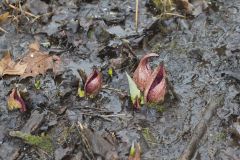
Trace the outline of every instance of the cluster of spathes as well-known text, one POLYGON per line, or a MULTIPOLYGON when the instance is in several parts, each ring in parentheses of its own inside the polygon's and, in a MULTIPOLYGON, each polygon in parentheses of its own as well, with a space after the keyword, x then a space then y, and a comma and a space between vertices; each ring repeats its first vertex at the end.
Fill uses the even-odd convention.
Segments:
MULTIPOLYGON (((147 103, 159 103, 164 101, 164 99, 166 92, 166 74, 165 69, 163 64, 159 64, 153 71, 149 65, 149 58, 153 57, 157 57, 158 55, 154 53, 150 53, 142 57, 137 68, 133 74, 133 79, 137 86, 139 90, 143 92, 144 102, 147 103)), ((100 72, 96 69, 93 70, 93 71, 88 77, 85 83, 84 87, 84 91, 86 95, 96 95, 99 91, 101 89, 102 83, 102 76, 100 72)), ((135 108, 139 108, 141 97, 133 97, 135 98, 134 102, 134 106, 135 108)))
MULTIPOLYGON (((164 101, 164 99, 166 92, 166 74, 165 69, 163 64, 161 64, 153 70, 151 68, 149 65, 149 58, 152 57, 157 57, 158 55, 154 53, 149 53, 151 54, 147 54, 141 58, 140 62, 138 66, 133 75, 133 79, 137 85, 140 91, 141 90, 144 94, 144 102, 147 103, 159 103, 164 101)), ((139 100, 136 100, 134 105, 138 108, 139 102, 139 100)))

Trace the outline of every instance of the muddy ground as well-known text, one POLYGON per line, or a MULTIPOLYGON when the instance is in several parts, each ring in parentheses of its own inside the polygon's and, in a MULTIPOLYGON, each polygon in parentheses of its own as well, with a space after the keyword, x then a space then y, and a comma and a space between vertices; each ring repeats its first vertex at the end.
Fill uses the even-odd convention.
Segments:
POLYGON ((189 16, 185 18, 174 16, 159 19, 147 4, 146 0, 140 2, 138 32, 135 31, 134 23, 135 9, 135 1, 114 0, 88 1, 82 2, 75 0, 66 1, 62 0, 57 1, 47 0, 38 1, 28 0, 21 3, 22 7, 35 15, 44 15, 37 19, 15 10, 4 4, 1 5, 1 13, 8 11, 14 16, 10 21, 1 25, 8 33, 1 32, 0 41, 1 57, 5 50, 10 50, 15 60, 21 58, 28 48, 29 44, 37 40, 41 45, 41 49, 51 54, 60 56, 62 61, 62 72, 56 75, 50 71, 45 74, 32 78, 21 79, 17 76, 5 76, 0 79, 0 159, 6 160, 21 159, 106 159, 112 159, 116 156, 120 159, 127 159, 132 142, 140 143, 142 152, 141 159, 154 159, 158 160, 183 159, 210 160, 208 159, 236 160, 240 159, 240 2, 236 0, 212 0, 207 9, 197 16, 189 16), (131 75, 137 64, 140 57, 148 52, 156 52, 160 57, 152 60, 152 67, 164 61, 167 71, 171 93, 176 93, 177 97, 169 94, 160 109, 153 108, 146 105, 138 111, 134 111, 127 95, 129 89, 125 72, 126 71, 131 75), (77 91, 80 77, 77 70, 82 68, 88 75, 94 66, 100 68, 103 74, 105 86, 96 98, 78 98, 77 91), (7 111, 7 98, 11 90, 16 84, 21 88, 26 88, 27 92, 23 97, 27 105, 27 112, 7 111), (46 135, 54 145, 48 149, 29 144, 21 138, 8 134, 12 131, 20 131, 40 136, 46 135), (36 79, 41 81, 40 89, 36 89, 35 84, 36 79), (113 68, 113 77, 108 75, 108 68, 113 68), (117 63, 113 63, 115 59, 119 58, 117 63))

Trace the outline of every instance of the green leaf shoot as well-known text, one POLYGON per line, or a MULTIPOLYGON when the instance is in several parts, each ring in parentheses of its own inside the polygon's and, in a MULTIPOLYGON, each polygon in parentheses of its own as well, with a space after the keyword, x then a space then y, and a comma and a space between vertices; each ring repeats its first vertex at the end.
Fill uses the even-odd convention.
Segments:
POLYGON ((113 69, 110 67, 108 70, 108 74, 111 78, 113 74, 113 69))
POLYGON ((128 74, 126 71, 126 73, 129 85, 130 95, 131 99, 133 103, 134 104, 137 97, 139 97, 137 98, 141 97, 141 93, 139 89, 138 89, 136 84, 128 74))
POLYGON ((40 80, 35 80, 35 81, 34 85, 37 90, 39 90, 41 88, 41 84, 40 80))
POLYGON ((85 94, 84 90, 80 87, 78 89, 78 96, 81 98, 85 96, 85 94))

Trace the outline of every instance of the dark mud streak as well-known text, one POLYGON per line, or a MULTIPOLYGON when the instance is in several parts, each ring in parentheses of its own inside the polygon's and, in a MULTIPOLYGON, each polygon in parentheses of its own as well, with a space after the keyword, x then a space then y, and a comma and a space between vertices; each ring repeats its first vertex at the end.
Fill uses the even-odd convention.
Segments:
POLYGON ((209 124, 217 109, 217 108, 222 106, 224 101, 224 95, 218 95, 213 97, 206 107, 206 109, 204 113, 203 114, 201 121, 199 122, 194 130, 193 135, 187 147, 186 147, 179 160, 191 160, 196 151, 198 147, 198 145, 205 133, 206 133, 207 127, 209 124))

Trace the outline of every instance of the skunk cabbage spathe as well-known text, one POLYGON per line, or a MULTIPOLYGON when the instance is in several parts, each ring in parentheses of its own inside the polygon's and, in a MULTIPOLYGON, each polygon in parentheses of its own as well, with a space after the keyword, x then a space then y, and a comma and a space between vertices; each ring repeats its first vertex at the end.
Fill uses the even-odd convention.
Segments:
POLYGON ((102 86, 102 74, 96 69, 94 69, 92 73, 87 77, 84 87, 84 91, 86 95, 93 96, 97 94, 100 90, 102 86))
POLYGON ((143 92, 146 87, 147 81, 149 81, 149 79, 152 73, 152 69, 150 68, 149 63, 148 61, 150 57, 155 57, 159 56, 155 53, 149 53, 151 54, 147 54, 141 58, 141 59, 137 68, 133 74, 133 79, 137 85, 138 88, 143 92))

